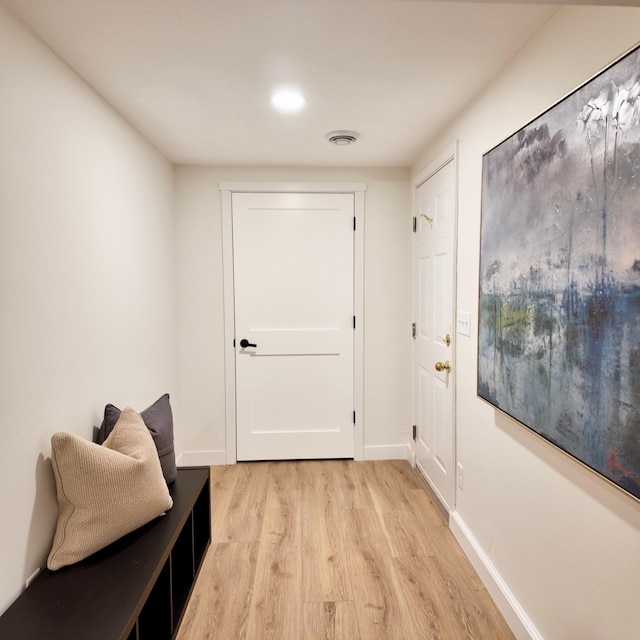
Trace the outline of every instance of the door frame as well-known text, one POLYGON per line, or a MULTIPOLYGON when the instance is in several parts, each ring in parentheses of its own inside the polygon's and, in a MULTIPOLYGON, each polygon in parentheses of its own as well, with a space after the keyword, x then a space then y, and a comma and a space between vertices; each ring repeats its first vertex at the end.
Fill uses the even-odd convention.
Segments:
POLYGON ((236 371, 235 362, 236 350, 234 346, 235 320, 233 259, 232 199, 232 193, 330 193, 353 194, 355 223, 354 240, 354 312, 356 319, 354 333, 354 409, 355 413, 354 436, 354 460, 364 460, 364 271, 364 196, 367 184, 358 182, 279 182, 225 181, 218 183, 221 196, 223 272, 225 386, 225 464, 237 463, 236 434, 236 371))
MULTIPOLYGON (((452 351, 451 355, 452 369, 451 382, 454 386, 452 396, 452 407, 453 469, 457 471, 457 417, 456 413, 457 397, 457 258, 458 232, 458 140, 452 143, 417 175, 412 178, 412 196, 411 217, 417 216, 416 192, 419 187, 433 176, 446 165, 451 162, 455 162, 455 181, 454 190, 455 194, 454 211, 454 254, 452 280, 452 334, 452 351)), ((412 322, 416 321, 418 313, 418 290, 416 235, 412 233, 411 252, 411 298, 412 322)), ((416 388, 417 383, 416 366, 416 350, 414 342, 411 351, 411 376, 410 395, 412 423, 417 425, 416 388)), ((416 441, 411 439, 411 464, 418 472, 441 503, 444 509, 448 511, 446 504, 442 500, 437 489, 419 468, 416 462, 416 441)), ((453 483, 453 500, 450 506, 451 512, 455 511, 458 489, 456 479, 453 483)), ((454 473, 454 478, 458 476, 454 473)))

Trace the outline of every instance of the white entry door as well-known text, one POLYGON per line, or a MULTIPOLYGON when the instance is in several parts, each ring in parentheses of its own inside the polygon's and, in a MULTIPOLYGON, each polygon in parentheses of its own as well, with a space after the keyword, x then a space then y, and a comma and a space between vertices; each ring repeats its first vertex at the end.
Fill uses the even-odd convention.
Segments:
POLYGON ((237 460, 332 458, 352 458, 354 448, 354 195, 321 193, 233 193, 232 198, 233 253, 235 312, 236 400, 237 460))
POLYGON ((455 161, 451 161, 416 188, 415 199, 416 233, 414 270, 416 287, 415 371, 414 375, 416 408, 416 465, 447 508, 452 511, 455 505, 455 485, 454 368, 455 232, 455 161))

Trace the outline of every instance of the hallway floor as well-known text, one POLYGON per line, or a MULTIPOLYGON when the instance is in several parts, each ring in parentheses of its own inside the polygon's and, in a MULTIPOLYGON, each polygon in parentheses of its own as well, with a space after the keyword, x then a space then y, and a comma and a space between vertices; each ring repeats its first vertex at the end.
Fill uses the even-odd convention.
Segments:
POLYGON ((309 461, 245 463, 211 468, 212 540, 176 640, 222 639, 227 640, 321 640, 428 639, 451 640, 505 640, 514 638, 411 466, 405 461, 309 461))

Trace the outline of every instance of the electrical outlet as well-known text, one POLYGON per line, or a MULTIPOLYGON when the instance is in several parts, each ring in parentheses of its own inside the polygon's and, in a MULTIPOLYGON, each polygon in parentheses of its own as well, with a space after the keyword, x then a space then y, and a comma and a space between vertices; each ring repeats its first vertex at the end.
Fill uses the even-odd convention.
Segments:
POLYGON ((464 470, 463 466, 459 463, 457 463, 456 472, 457 470, 457 485, 460 490, 463 490, 464 486, 464 470))

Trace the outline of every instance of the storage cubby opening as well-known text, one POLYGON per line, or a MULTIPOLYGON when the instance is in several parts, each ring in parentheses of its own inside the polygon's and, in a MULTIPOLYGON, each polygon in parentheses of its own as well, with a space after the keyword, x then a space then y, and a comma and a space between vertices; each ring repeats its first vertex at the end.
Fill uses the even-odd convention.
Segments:
POLYGON ((138 619, 139 640, 170 640, 172 636, 171 603, 171 579, 170 564, 168 560, 163 567, 159 576, 142 610, 138 619))
POLYGON ((193 526, 193 514, 190 514, 176 541, 171 553, 171 570, 173 629, 178 625, 192 587, 194 580, 193 526))
POLYGON ((194 528, 193 534, 194 536, 194 561, 196 569, 202 561, 210 540, 211 501, 209 484, 210 480, 207 477, 206 485, 196 500, 193 510, 194 528))
POLYGON ((128 640, 138 640, 137 625, 137 621, 136 623, 132 629, 127 639, 128 640))

